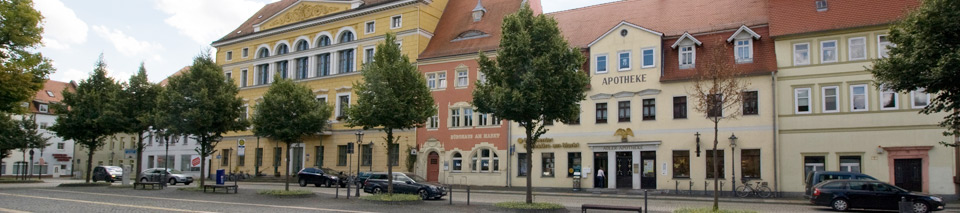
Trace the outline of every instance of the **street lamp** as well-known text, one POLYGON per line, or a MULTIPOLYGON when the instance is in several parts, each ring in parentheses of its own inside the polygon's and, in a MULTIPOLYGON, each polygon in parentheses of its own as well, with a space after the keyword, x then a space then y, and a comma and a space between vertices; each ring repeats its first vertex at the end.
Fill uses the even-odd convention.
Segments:
MULTIPOLYGON (((358 177, 362 163, 360 162, 361 160, 362 148, 361 149, 362 142, 362 138, 364 134, 362 130, 359 130, 355 133, 357 137, 357 146, 358 166, 356 176, 352 179, 353 183, 351 184, 357 185, 356 190, 356 196, 359 197, 360 193, 359 184, 357 184, 356 179, 358 177)), ((372 167, 372 162, 371 165, 372 167)))
MULTIPOLYGON (((371 155, 373 152, 373 141, 369 141, 368 146, 369 146, 371 150, 371 155)), ((371 157, 371 162, 369 166, 369 171, 372 172, 372 155, 371 157)))
POLYGON ((735 154, 736 142, 738 138, 733 134, 729 137, 731 149, 731 155, 732 163, 731 161, 732 175, 732 190, 735 196, 736 192, 736 182, 735 163, 736 165, 735 154))

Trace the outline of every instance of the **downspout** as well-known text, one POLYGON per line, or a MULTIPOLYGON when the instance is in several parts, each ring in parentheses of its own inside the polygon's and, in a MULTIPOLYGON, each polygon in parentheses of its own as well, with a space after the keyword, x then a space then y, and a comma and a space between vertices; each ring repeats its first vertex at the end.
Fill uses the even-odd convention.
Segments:
POLYGON ((772 80, 771 84, 772 92, 771 92, 773 100, 772 102, 773 112, 773 137, 772 135, 773 141, 772 141, 774 152, 773 151, 774 162, 774 179, 773 183, 775 192, 777 197, 779 197, 782 195, 780 190, 778 186, 779 180, 779 173, 778 166, 780 162, 778 156, 779 150, 777 144, 779 126, 778 125, 778 119, 777 96, 777 81, 776 70, 770 74, 772 80))
MULTIPOLYGON (((512 126, 508 120, 506 127, 507 126, 507 137, 506 149, 508 150, 507 167, 506 179, 507 187, 512 187, 512 180, 511 171, 512 173, 511 160, 514 154, 509 150, 511 150, 512 132, 512 126)), ((501 124, 503 123, 501 119, 501 124)))

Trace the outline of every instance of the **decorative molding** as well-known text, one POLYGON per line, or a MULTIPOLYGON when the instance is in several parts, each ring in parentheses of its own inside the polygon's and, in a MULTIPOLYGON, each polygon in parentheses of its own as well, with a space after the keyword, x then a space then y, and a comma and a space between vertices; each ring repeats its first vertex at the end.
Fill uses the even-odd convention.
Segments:
POLYGON ((661 90, 657 89, 647 89, 637 92, 637 95, 640 96, 656 95, 661 93, 661 90))
POLYGON ((598 93, 600 94, 597 94, 590 96, 591 100, 602 100, 609 99, 613 96, 610 94, 602 93, 598 93))
POLYGON ((316 89, 312 91, 315 93, 326 93, 330 91, 327 89, 316 89))
POLYGON ((676 42, 672 45, 671 44, 671 48, 676 48, 684 39, 688 39, 694 42, 696 46, 701 46, 702 44, 702 42, 701 42, 687 32, 684 32, 680 38, 678 38, 676 42))
POLYGON ((623 98, 632 97, 636 95, 638 93, 634 92, 631 92, 623 91, 621 92, 620 92, 613 94, 613 97, 618 98, 623 98))
POLYGON ((348 86, 341 86, 343 87, 339 87, 334 90, 338 92, 348 91, 352 89, 352 87, 348 86))
POLYGON ((756 40, 760 39, 762 37, 761 36, 746 26, 745 25, 741 25, 741 27, 727 39, 727 42, 732 42, 740 33, 745 32, 749 33, 751 37, 752 37, 756 40))
POLYGON ((279 13, 279 16, 272 17, 268 20, 256 26, 263 30, 285 25, 306 20, 312 18, 347 10, 349 6, 340 8, 326 5, 313 5, 300 3, 286 10, 279 13))

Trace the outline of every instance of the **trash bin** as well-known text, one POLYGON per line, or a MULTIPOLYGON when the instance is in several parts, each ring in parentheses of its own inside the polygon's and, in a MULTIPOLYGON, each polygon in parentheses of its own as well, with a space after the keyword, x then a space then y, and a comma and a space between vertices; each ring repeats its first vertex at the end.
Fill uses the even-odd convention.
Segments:
POLYGON ((216 170, 216 184, 219 185, 224 185, 226 177, 225 176, 225 170, 223 169, 218 169, 220 170, 216 170))

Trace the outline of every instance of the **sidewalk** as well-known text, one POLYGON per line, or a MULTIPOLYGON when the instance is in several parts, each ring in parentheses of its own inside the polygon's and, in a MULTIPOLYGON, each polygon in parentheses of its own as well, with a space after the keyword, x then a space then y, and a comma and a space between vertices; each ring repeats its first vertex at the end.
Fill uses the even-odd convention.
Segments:
MULTIPOLYGON (((568 188, 533 188, 534 196, 551 196, 574 197, 581 197, 585 196, 605 198, 628 198, 643 199, 644 195, 644 190, 595 189, 584 189, 578 192, 575 192, 568 188)), ((681 195, 669 194, 664 190, 649 190, 647 196, 649 200, 672 200, 695 201, 713 201, 712 190, 709 195, 701 195, 702 191, 693 191, 694 195, 681 195)), ((809 200, 798 198, 734 198, 729 196, 729 194, 724 194, 718 199, 723 202, 748 203, 755 203, 759 202, 773 204, 808 204, 809 200)), ((526 194, 525 187, 474 186, 470 186, 471 193, 506 194, 526 194)), ((466 193, 466 186, 453 186, 453 193, 466 193)))

